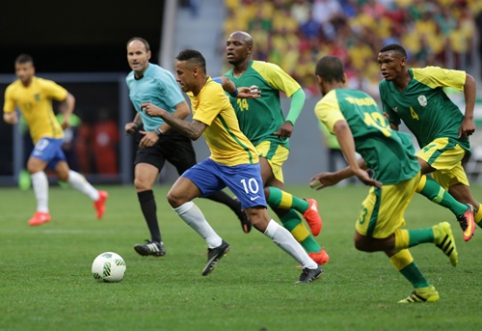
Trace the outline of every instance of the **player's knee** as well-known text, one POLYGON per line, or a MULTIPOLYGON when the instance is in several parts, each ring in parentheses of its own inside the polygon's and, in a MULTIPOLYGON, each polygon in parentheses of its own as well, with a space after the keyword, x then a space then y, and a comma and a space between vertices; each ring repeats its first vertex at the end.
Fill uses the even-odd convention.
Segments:
POLYGON ((134 180, 134 185, 136 189, 136 190, 141 191, 150 190, 151 188, 147 181, 144 178, 140 177, 136 177, 134 180))
POLYGON ((360 251, 367 252, 371 252, 373 251, 369 244, 364 240, 361 238, 355 238, 354 243, 356 249, 360 251))
POLYGON ((264 232, 266 229, 270 220, 270 218, 266 211, 266 209, 254 208, 247 208, 245 211, 252 225, 258 230, 262 232, 264 232))
POLYGON ((188 202, 184 200, 180 191, 174 190, 171 189, 168 193, 167 195, 167 199, 172 208, 176 208, 180 206, 186 202, 188 202))
POLYGON ((58 180, 63 182, 67 182, 69 178, 69 176, 68 172, 59 172, 61 173, 57 173, 58 180))
POLYGON ((32 174, 45 170, 44 169, 43 164, 35 160, 31 159, 29 159, 29 161, 27 163, 27 169, 31 175, 32 174))

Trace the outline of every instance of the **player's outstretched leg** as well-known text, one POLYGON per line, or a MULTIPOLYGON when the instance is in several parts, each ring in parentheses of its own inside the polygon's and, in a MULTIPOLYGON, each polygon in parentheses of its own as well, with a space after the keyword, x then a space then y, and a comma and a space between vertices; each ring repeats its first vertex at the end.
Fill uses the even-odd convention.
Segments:
POLYGON ((469 241, 473 236, 475 231, 476 225, 475 221, 474 220, 474 208, 469 204, 465 205, 468 207, 466 211, 462 214, 458 216, 457 215, 457 220, 463 232, 463 238, 465 242, 469 241))
POLYGON ((431 201, 449 209, 456 217, 459 224, 463 232, 463 237, 466 242, 470 240, 474 234, 475 229, 474 214, 474 208, 470 205, 459 202, 449 193, 442 188, 438 182, 424 175, 421 178, 416 191, 431 201))
POLYGON ((223 240, 212 228, 205 218, 202 212, 191 200, 173 209, 179 216, 182 219, 205 240, 208 246, 208 259, 201 275, 205 276, 212 272, 221 258, 226 255, 230 248, 230 245, 223 240))
POLYGON ((207 262, 202 272, 202 276, 206 276, 212 272, 215 268, 219 260, 228 253, 230 249, 230 245, 226 242, 223 239, 222 242, 220 246, 213 248, 208 248, 207 255, 207 262))
POLYGON ((99 197, 98 199, 94 201, 94 208, 96 209, 97 215, 97 219, 102 219, 103 216, 106 210, 106 203, 108 196, 108 192, 104 191, 98 191, 99 193, 99 197))
POLYGON ((48 180, 46 175, 42 170, 31 175, 32 184, 36 198, 37 202, 37 210, 28 222, 29 226, 38 226, 48 222, 50 222, 51 218, 48 207, 48 180))
POLYGON ((68 173, 68 178, 67 182, 75 189, 88 196, 92 200, 94 201, 94 207, 96 210, 98 219, 102 218, 105 212, 106 208, 105 204, 109 194, 105 191, 99 191, 92 186, 85 178, 85 177, 75 171, 69 170, 68 173))
POLYGON ((166 255, 166 250, 162 239, 158 222, 157 213, 157 205, 155 199, 154 194, 152 190, 146 190, 137 192, 139 202, 141 210, 149 230, 151 238, 151 240, 146 240, 146 244, 137 244, 133 247, 137 253, 143 256, 150 256, 160 257, 166 255))
POLYGON ((286 228, 301 245, 312 259, 319 265, 323 265, 329 261, 329 256, 324 249, 316 242, 315 238, 311 235, 309 231, 303 223, 300 217, 294 209, 290 209, 286 214, 280 217, 280 220, 285 228, 286 228))
POLYGON ((450 224, 447 222, 442 222, 432 227, 434 232, 434 241, 437 247, 443 251, 446 256, 448 256, 453 267, 457 266, 458 262, 458 255, 453 235, 450 224))
MULTIPOLYGON (((413 259, 412 255, 408 249, 402 249, 402 250, 391 256, 390 259, 391 264, 411 283, 414 288, 413 292, 406 298, 398 302, 400 303, 427 302, 433 302, 438 301, 439 297, 438 293, 433 286, 430 285, 413 259)), ((387 252, 387 256, 393 254, 392 252, 387 252)))
POLYGON ((165 255, 166 255, 166 250, 163 242, 162 241, 158 242, 150 240, 145 240, 146 244, 136 244, 134 247, 135 251, 139 254, 143 256, 148 256, 161 257, 165 255))
POLYGON ((51 218, 50 213, 48 213, 36 211, 29 221, 28 222, 29 225, 32 226, 37 226, 50 222, 51 218))
POLYGON ((424 288, 420 288, 414 289, 412 293, 406 298, 399 301, 397 302, 400 303, 414 303, 431 302, 435 302, 439 300, 439 294, 438 292, 433 285, 424 288))
POLYGON ((394 250, 401 250, 407 248, 416 246, 423 243, 433 243, 443 251, 445 255, 449 257, 450 262, 455 267, 458 263, 458 256, 452 231, 449 222, 442 222, 430 228, 412 230, 400 229, 396 230, 394 234, 395 239, 394 250))
POLYGON ((322 221, 320 216, 318 212, 318 203, 313 199, 301 199, 290 194, 275 187, 267 187, 264 191, 268 190, 267 195, 266 193, 268 203, 271 207, 289 210, 289 209, 293 209, 301 213, 305 219, 309 226, 313 235, 316 236, 319 234, 322 228, 322 221))
POLYGON ((303 269, 302 273, 296 283, 307 283, 320 278, 324 272, 321 266, 312 260, 290 233, 290 232, 273 220, 271 219, 268 224, 264 233, 268 237, 278 246, 300 263, 303 269))

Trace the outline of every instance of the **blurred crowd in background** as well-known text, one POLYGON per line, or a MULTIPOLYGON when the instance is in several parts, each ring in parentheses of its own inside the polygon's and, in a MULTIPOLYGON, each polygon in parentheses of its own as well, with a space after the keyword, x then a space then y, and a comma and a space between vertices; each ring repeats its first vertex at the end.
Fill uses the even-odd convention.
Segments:
POLYGON ((378 84, 381 79, 377 61, 377 55, 380 48, 391 43, 398 43, 404 46, 409 54, 409 64, 413 67, 433 65, 455 69, 467 70, 472 64, 473 53, 478 54, 476 38, 482 26, 481 18, 482 0, 225 0, 227 13, 223 28, 224 42, 232 31, 242 30, 249 32, 254 40, 253 59, 276 63, 300 83, 309 95, 318 95, 314 82, 314 67, 317 60, 323 55, 337 55, 343 60, 349 81, 349 87, 365 90, 378 100, 378 84))

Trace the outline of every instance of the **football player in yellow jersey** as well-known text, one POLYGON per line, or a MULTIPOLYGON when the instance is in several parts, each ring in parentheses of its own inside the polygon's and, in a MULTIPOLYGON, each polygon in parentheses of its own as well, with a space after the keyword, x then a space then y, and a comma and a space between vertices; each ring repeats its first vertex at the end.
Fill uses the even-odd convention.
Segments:
POLYGON ((191 201, 195 198, 208 195, 227 187, 238 197, 253 226, 268 237, 277 245, 294 258, 302 265, 303 271, 298 282, 310 282, 320 277, 324 270, 309 257, 302 247, 289 232, 272 219, 267 212, 266 203, 260 171, 259 160, 255 147, 241 131, 233 108, 221 85, 210 78, 206 73, 205 59, 200 52, 193 50, 183 50, 176 58, 177 81, 190 98, 193 111, 193 118, 191 122, 183 120, 152 104, 142 104, 148 116, 159 116, 173 128, 194 140, 198 139, 201 135, 205 138, 211 152, 210 157, 190 168, 172 186, 167 197, 170 204, 178 215, 205 240, 208 246, 208 260, 201 275, 206 276, 215 268, 218 261, 229 251, 230 247, 211 227, 198 207, 191 201))
POLYGON ((34 148, 27 162, 27 168, 30 174, 37 202, 37 211, 27 223, 33 227, 51 221, 48 205, 48 180, 44 170, 48 168, 54 171, 60 181, 68 182, 71 186, 86 195, 94 201, 94 206, 97 211, 97 218, 101 219, 105 211, 105 203, 108 196, 107 192, 97 190, 80 174, 69 169, 66 159, 61 147, 63 140, 63 130, 69 126, 69 118, 73 111, 76 99, 67 90, 50 80, 43 79, 35 76, 35 70, 33 60, 30 55, 22 54, 15 60, 15 71, 18 79, 8 86, 5 93, 4 116, 4 121, 9 124, 17 123, 18 119, 15 107, 19 109, 27 124, 34 143, 34 148), (52 99, 65 103, 66 109, 61 126, 56 120, 52 106, 52 99))

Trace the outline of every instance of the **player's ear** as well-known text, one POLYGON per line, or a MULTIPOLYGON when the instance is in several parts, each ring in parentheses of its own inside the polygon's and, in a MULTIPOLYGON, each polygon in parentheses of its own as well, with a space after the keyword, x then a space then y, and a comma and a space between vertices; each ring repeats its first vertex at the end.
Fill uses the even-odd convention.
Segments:
POLYGON ((323 80, 321 76, 317 75, 314 76, 316 76, 316 80, 318 85, 322 85, 323 84, 323 80))
POLYGON ((347 84, 347 80, 348 81, 346 73, 345 74, 344 72, 342 81, 344 86, 348 85, 347 84))
POLYGON ((147 59, 150 60, 151 56, 151 50, 148 50, 147 53, 147 59))

